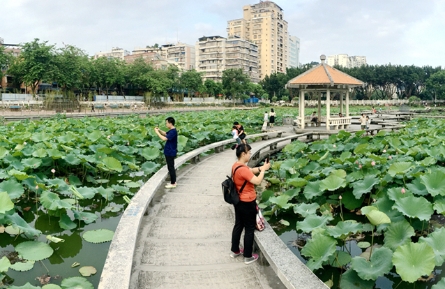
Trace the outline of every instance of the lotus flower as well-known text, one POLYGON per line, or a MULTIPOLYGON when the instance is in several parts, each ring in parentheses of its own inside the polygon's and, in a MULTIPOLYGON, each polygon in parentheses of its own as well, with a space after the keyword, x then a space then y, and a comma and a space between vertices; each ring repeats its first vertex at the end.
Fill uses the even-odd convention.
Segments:
POLYGON ((386 153, 386 149, 385 150, 384 148, 383 153, 386 153))
POLYGON ((336 145, 334 143, 333 147, 336 148, 336 145))
POLYGON ((406 191, 403 187, 401 190, 402 195, 403 194, 407 193, 406 192, 406 191))
POLYGON ((55 169, 51 169, 51 171, 54 175, 55 171, 56 173, 55 169))
POLYGON ((342 196, 340 194, 339 199, 342 200, 342 196))
POLYGON ((358 166, 359 162, 358 161, 355 162, 358 166))
POLYGON ((392 158, 392 156, 390 156, 387 158, 391 160, 392 158))
POLYGON ((28 142, 24 142, 23 145, 26 145, 27 143, 28 142))
POLYGON ((359 169, 363 168, 362 167, 361 163, 359 166, 359 169))
POLYGON ((373 166, 375 166, 376 162, 375 164, 375 161, 372 161, 371 164, 373 166))

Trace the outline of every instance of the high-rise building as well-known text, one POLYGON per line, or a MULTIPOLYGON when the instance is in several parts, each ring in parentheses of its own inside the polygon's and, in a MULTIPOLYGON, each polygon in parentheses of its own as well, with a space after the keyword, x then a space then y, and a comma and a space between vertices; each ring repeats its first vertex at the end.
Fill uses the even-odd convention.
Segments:
POLYGON ((364 56, 349 56, 346 54, 339 54, 335 55, 332 55, 327 57, 327 64, 331 66, 339 66, 347 68, 360 67, 358 66, 366 65, 366 57, 364 56))
POLYGON ((151 65, 154 69, 161 70, 166 70, 170 64, 162 57, 160 52, 160 48, 150 47, 146 47, 144 48, 136 48, 133 50, 131 55, 128 55, 124 57, 125 62, 128 63, 133 63, 136 59, 141 58, 147 63, 151 65))
POLYGON ((285 73, 288 66, 288 42, 289 38, 288 31, 288 24, 283 17, 283 9, 271 1, 260 1, 262 2, 252 5, 243 6, 243 18, 228 21, 227 33, 229 37, 237 36, 243 39, 249 40, 258 45, 259 53, 259 76, 261 80, 267 75, 278 72, 285 73))
POLYGON ((96 59, 100 57, 115 58, 123 60, 125 56, 130 55, 130 52, 121 48, 115 47, 113 47, 111 51, 103 52, 96 53, 94 56, 94 59, 96 59))
POLYGON ((182 71, 190 70, 195 69, 195 46, 187 44, 181 43, 175 44, 166 44, 161 46, 161 54, 169 63, 177 65, 182 71))
POLYGON ((292 68, 293 67, 299 67, 299 62, 300 44, 300 40, 299 38, 295 36, 289 35, 288 48, 288 67, 292 68))
POLYGON ((227 69, 236 69, 241 68, 245 74, 249 76, 251 81, 255 83, 259 82, 258 65, 258 46, 252 42, 236 37, 225 38, 220 36, 200 37, 196 45, 196 67, 198 72, 201 72, 204 81, 208 79, 219 82, 222 80, 223 71, 227 69))

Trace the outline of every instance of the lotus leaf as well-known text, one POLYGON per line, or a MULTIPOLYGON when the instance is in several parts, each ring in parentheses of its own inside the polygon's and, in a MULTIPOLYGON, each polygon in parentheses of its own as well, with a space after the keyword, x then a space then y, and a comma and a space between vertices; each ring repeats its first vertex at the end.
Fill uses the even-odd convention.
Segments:
POLYGON ((3 256, 0 260, 0 272, 7 272, 9 267, 11 266, 11 264, 9 260, 6 256, 3 256))
POLYGON ((14 264, 10 266, 10 268, 16 271, 28 271, 32 269, 34 267, 35 261, 27 261, 23 262, 17 262, 14 264))
POLYGON ((43 286, 42 285, 42 289, 61 289, 63 288, 58 285, 54 284, 47 284, 43 286))
POLYGON ((158 170, 159 166, 160 165, 154 162, 148 161, 141 165, 141 169, 147 174, 152 174, 158 170))
POLYGON ((87 224, 93 223, 98 217, 97 215, 93 213, 85 212, 74 211, 74 217, 79 220, 83 221, 87 224))
POLYGON ((139 183, 130 181, 131 182, 126 182, 125 185, 126 186, 129 188, 138 188, 142 185, 140 184, 139 183))
POLYGON ((95 142, 101 138, 103 138, 103 136, 101 132, 97 130, 96 130, 92 132, 91 133, 86 135, 87 138, 93 142, 95 142))
POLYGON ((376 226, 382 224, 391 223, 391 221, 388 216, 384 213, 380 211, 375 207, 371 206, 366 206, 361 209, 363 215, 364 213, 372 225, 376 226))
POLYGON ((263 203, 268 201, 270 197, 274 196, 274 191, 270 190, 266 190, 261 193, 261 202, 263 203))
POLYGON ((348 159, 352 157, 352 153, 348 151, 344 151, 340 156, 340 160, 343 162, 346 162, 348 159))
POLYGON ((81 161, 75 154, 71 153, 69 154, 64 157, 63 156, 64 161, 71 165, 75 166, 80 164, 81 162, 81 161))
POLYGON ((51 157, 53 159, 59 159, 63 157, 64 155, 59 150, 55 149, 48 149, 47 152, 49 157, 51 157))
POLYGON ((7 218, 14 228, 20 230, 20 233, 24 233, 26 236, 31 237, 39 236, 41 233, 41 231, 35 229, 28 224, 21 216, 16 213, 12 214, 14 215, 8 215, 7 218))
POLYGON ((9 152, 6 148, 2 147, 0 147, 0 159, 3 159, 9 152))
POLYGON ((300 172, 305 174, 309 174, 316 171, 320 168, 320 164, 319 164, 316 162, 310 162, 310 163, 300 170, 300 172))
POLYGON ((96 274, 97 272, 96 268, 95 268, 92 266, 84 266, 80 268, 79 267, 79 272, 81 275, 86 277, 96 274))
POLYGON ((87 199, 91 199, 95 196, 96 192, 97 192, 95 188, 89 187, 81 187, 77 188, 77 192, 78 190, 79 194, 81 194, 83 198, 87 199))
POLYGON ((7 226, 4 231, 8 234, 13 235, 19 235, 22 231, 18 228, 11 225, 12 226, 7 226))
POLYGON ((387 194, 389 199, 390 199, 393 201, 398 201, 409 196, 413 196, 413 193, 410 191, 405 189, 405 193, 402 193, 402 189, 404 189, 405 188, 398 187, 388 189, 387 194))
POLYGON ((286 180, 286 183, 295 187, 303 187, 307 184, 307 180, 306 180, 302 178, 292 178, 294 179, 290 179, 286 180))
POLYGON ((123 186, 119 185, 112 185, 111 187, 114 191, 124 194, 132 194, 128 187, 123 186))
POLYGON ((330 256, 328 261, 329 265, 334 267, 341 268, 345 266, 350 263, 351 259, 351 255, 349 253, 342 251, 337 250, 334 254, 330 256))
POLYGON ((320 189, 323 191, 327 190, 332 191, 334 191, 340 188, 341 187, 345 187, 347 184, 344 178, 339 177, 333 174, 331 174, 325 179, 320 182, 320 189))
POLYGON ((6 192, 0 192, 0 214, 5 214, 6 212, 11 210, 14 209, 14 204, 11 200, 8 193, 6 192))
POLYGON ((436 266, 440 266, 444 263, 445 259, 445 228, 443 227, 442 227, 429 234, 428 237, 420 237, 419 239, 419 243, 425 243, 429 245, 433 250, 435 255, 435 264, 436 266))
POLYGON ((354 183, 352 183, 353 191, 353 195, 354 195, 356 199, 360 199, 363 195, 371 191, 373 187, 379 183, 379 179, 376 177, 372 175, 366 175, 363 180, 358 181, 354 183))
POLYGON ((356 233, 362 230, 363 229, 363 225, 353 220, 345 220, 347 221, 342 221, 338 222, 336 226, 327 226, 326 233, 335 238, 345 239, 346 237, 352 233, 356 233))
POLYGON ((300 230, 304 232, 308 233, 312 231, 317 228, 324 227, 328 221, 332 220, 332 216, 323 216, 311 215, 307 217, 302 221, 298 221, 296 226, 297 230, 300 230))
POLYGON ((428 221, 431 217, 434 212, 432 206, 432 204, 423 197, 409 196, 396 201, 393 207, 394 208, 405 215, 411 218, 417 218, 421 220, 425 220, 428 221))
POLYGON ((354 154, 359 155, 361 155, 369 153, 368 143, 364 143, 357 145, 354 151, 354 154))
POLYGON ((317 210, 320 206, 316 203, 307 204, 305 203, 300 203, 302 204, 298 204, 294 205, 294 212, 295 214, 299 214, 303 217, 306 217, 310 215, 315 215, 315 214, 317 210))
POLYGON ((13 170, 8 171, 8 174, 11 176, 13 176, 18 180, 22 181, 30 177, 24 172, 15 170, 16 169, 11 169, 13 170))
POLYGON ((122 166, 121 162, 116 159, 113 157, 106 157, 104 158, 103 159, 103 163, 107 169, 113 170, 118 172, 122 172, 122 166))
POLYGON ((151 161, 157 159, 160 155, 160 151, 158 148, 152 147, 146 147, 148 148, 141 149, 140 154, 142 156, 148 161, 151 161))
POLYGON ((360 207, 362 204, 365 197, 365 195, 364 194, 361 198, 357 199, 356 198, 351 191, 348 190, 348 191, 342 194, 342 198, 341 202, 344 206, 346 208, 350 210, 353 210, 360 207))
POLYGON ((69 182, 71 185, 78 186, 82 185, 82 183, 78 177, 74 175, 70 175, 69 178, 69 182))
POLYGON ((372 251, 371 257, 369 261, 364 258, 360 257, 356 257, 352 258, 351 265, 352 269, 357 272, 358 276, 364 280, 375 280, 379 277, 385 274, 389 273, 393 266, 392 261, 392 252, 390 249, 383 247, 376 249, 372 251))
POLYGON ((309 269, 314 270, 318 269, 322 267, 322 263, 328 260, 330 256, 336 252, 336 241, 334 238, 320 234, 312 235, 312 239, 308 240, 308 241, 301 251, 301 254, 305 256, 310 258, 306 264, 309 269))
POLYGON ((432 289, 441 289, 445 288, 445 278, 441 278, 441 280, 437 283, 430 288, 432 289))
POLYGON ((436 197, 434 201, 433 210, 434 210, 439 214, 445 215, 445 198, 441 197, 440 198, 436 197))
POLYGON ((42 242, 34 241, 26 241, 19 244, 15 247, 15 249, 20 255, 23 259, 37 261, 43 260, 50 257, 53 253, 54 252, 52 248, 47 244, 42 242))
POLYGON ((72 205, 69 203, 60 199, 58 194, 53 193, 48 191, 43 191, 41 195, 40 200, 43 206, 44 207, 49 210, 66 209, 71 209, 72 205))
POLYGON ((276 205, 280 208, 284 209, 288 209, 293 206, 291 205, 293 204, 287 202, 290 200, 290 196, 284 194, 276 197, 271 197, 269 198, 269 202, 276 205))
POLYGON ((436 159, 432 157, 427 157, 420 162, 421 165, 426 167, 434 165, 436 163, 436 159))
POLYGON ((59 222, 59 226, 63 229, 68 230, 72 230, 76 228, 77 227, 76 223, 73 222, 67 214, 65 214, 61 216, 59 222))
POLYGON ((48 236, 47 234, 46 239, 50 240, 50 241, 55 243, 64 242, 65 240, 60 238, 49 235, 48 236))
POLYGON ((396 272, 399 274, 403 281, 406 281, 412 283, 416 281, 420 277, 424 275, 430 275, 435 266, 435 258, 433 249, 426 243, 411 243, 398 247, 394 253, 392 261, 396 268, 396 272))
POLYGON ((410 191, 414 194, 419 195, 428 195, 428 192, 425 186, 422 182, 420 178, 416 178, 410 183, 406 184, 407 187, 409 191, 410 191))
POLYGON ((34 286, 32 285, 28 282, 25 285, 21 286, 10 286, 7 288, 12 289, 41 289, 41 287, 34 286))
POLYGON ((87 241, 93 243, 101 243, 111 241, 114 235, 114 232, 110 230, 104 229, 97 229, 99 230, 86 231, 83 235, 82 237, 87 241))
POLYGON ((186 146, 188 139, 188 138, 183 135, 179 135, 178 138, 178 151, 180 152, 184 151, 184 149, 186 146))
POLYGON ((358 242, 357 245, 358 247, 364 249, 369 247, 372 245, 368 242, 358 242))
POLYGON ((47 151, 44 149, 43 148, 35 150, 32 154, 33 157, 38 158, 43 158, 47 156, 47 151))
POLYGON ((17 199, 24 193, 24 189, 23 186, 14 179, 8 179, 10 180, 0 182, 0 192, 7 192, 11 200, 13 200, 17 199))
POLYGON ((411 169, 413 164, 410 162, 399 162, 391 164, 391 165, 388 170, 388 174, 389 174, 393 177, 398 174, 405 174, 409 170, 411 169))
POLYGON ((385 246, 389 248, 394 251, 396 249, 400 246, 408 243, 411 241, 411 237, 415 235, 415 232, 412 226, 405 220, 398 222, 393 222, 389 225, 385 234, 384 240, 385 246))
POLYGON ((114 196, 114 190, 111 188, 103 188, 102 186, 97 188, 97 192, 105 199, 108 201, 109 201, 113 200, 114 196))
POLYGON ((429 193, 433 196, 439 195, 444 196, 445 196, 445 173, 442 171, 438 170, 434 170, 429 173, 427 173, 424 175, 420 177, 422 182, 425 186, 428 192, 429 193))

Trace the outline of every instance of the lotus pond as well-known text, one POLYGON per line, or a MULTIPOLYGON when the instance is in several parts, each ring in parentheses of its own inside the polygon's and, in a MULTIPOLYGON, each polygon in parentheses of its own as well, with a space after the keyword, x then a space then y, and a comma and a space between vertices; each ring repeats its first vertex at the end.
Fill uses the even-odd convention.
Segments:
POLYGON ((374 136, 366 136, 362 132, 352 133, 342 131, 326 139, 310 143, 294 142, 288 145, 277 155, 267 179, 269 186, 262 194, 260 207, 282 238, 305 263, 312 270, 332 288, 430 288, 434 289, 445 288, 445 279, 442 275, 445 258, 445 231, 444 225, 445 203, 445 134, 442 128, 445 122, 441 120, 416 119, 408 123, 405 129, 391 133, 383 131, 374 136))

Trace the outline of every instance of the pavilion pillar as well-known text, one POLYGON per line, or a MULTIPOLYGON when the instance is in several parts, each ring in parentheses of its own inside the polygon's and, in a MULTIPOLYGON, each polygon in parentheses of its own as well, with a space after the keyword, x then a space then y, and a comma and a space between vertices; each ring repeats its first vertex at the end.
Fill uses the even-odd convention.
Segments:
POLYGON ((329 119, 330 121, 330 91, 331 90, 327 89, 326 96, 326 130, 330 130, 329 119))
POLYGON ((321 92, 318 92, 318 114, 317 112, 318 116, 318 120, 321 121, 321 92))
POLYGON ((344 117, 343 102, 343 92, 340 92, 340 112, 344 117))
POLYGON ((346 117, 349 117, 349 88, 346 92, 346 98, 345 96, 346 100, 345 98, 346 106, 346 117))
POLYGON ((305 112, 304 105, 305 107, 304 96, 304 90, 302 89, 300 90, 299 105, 299 111, 300 111, 299 115, 300 119, 301 129, 304 129, 305 127, 305 117, 304 110, 305 112))

